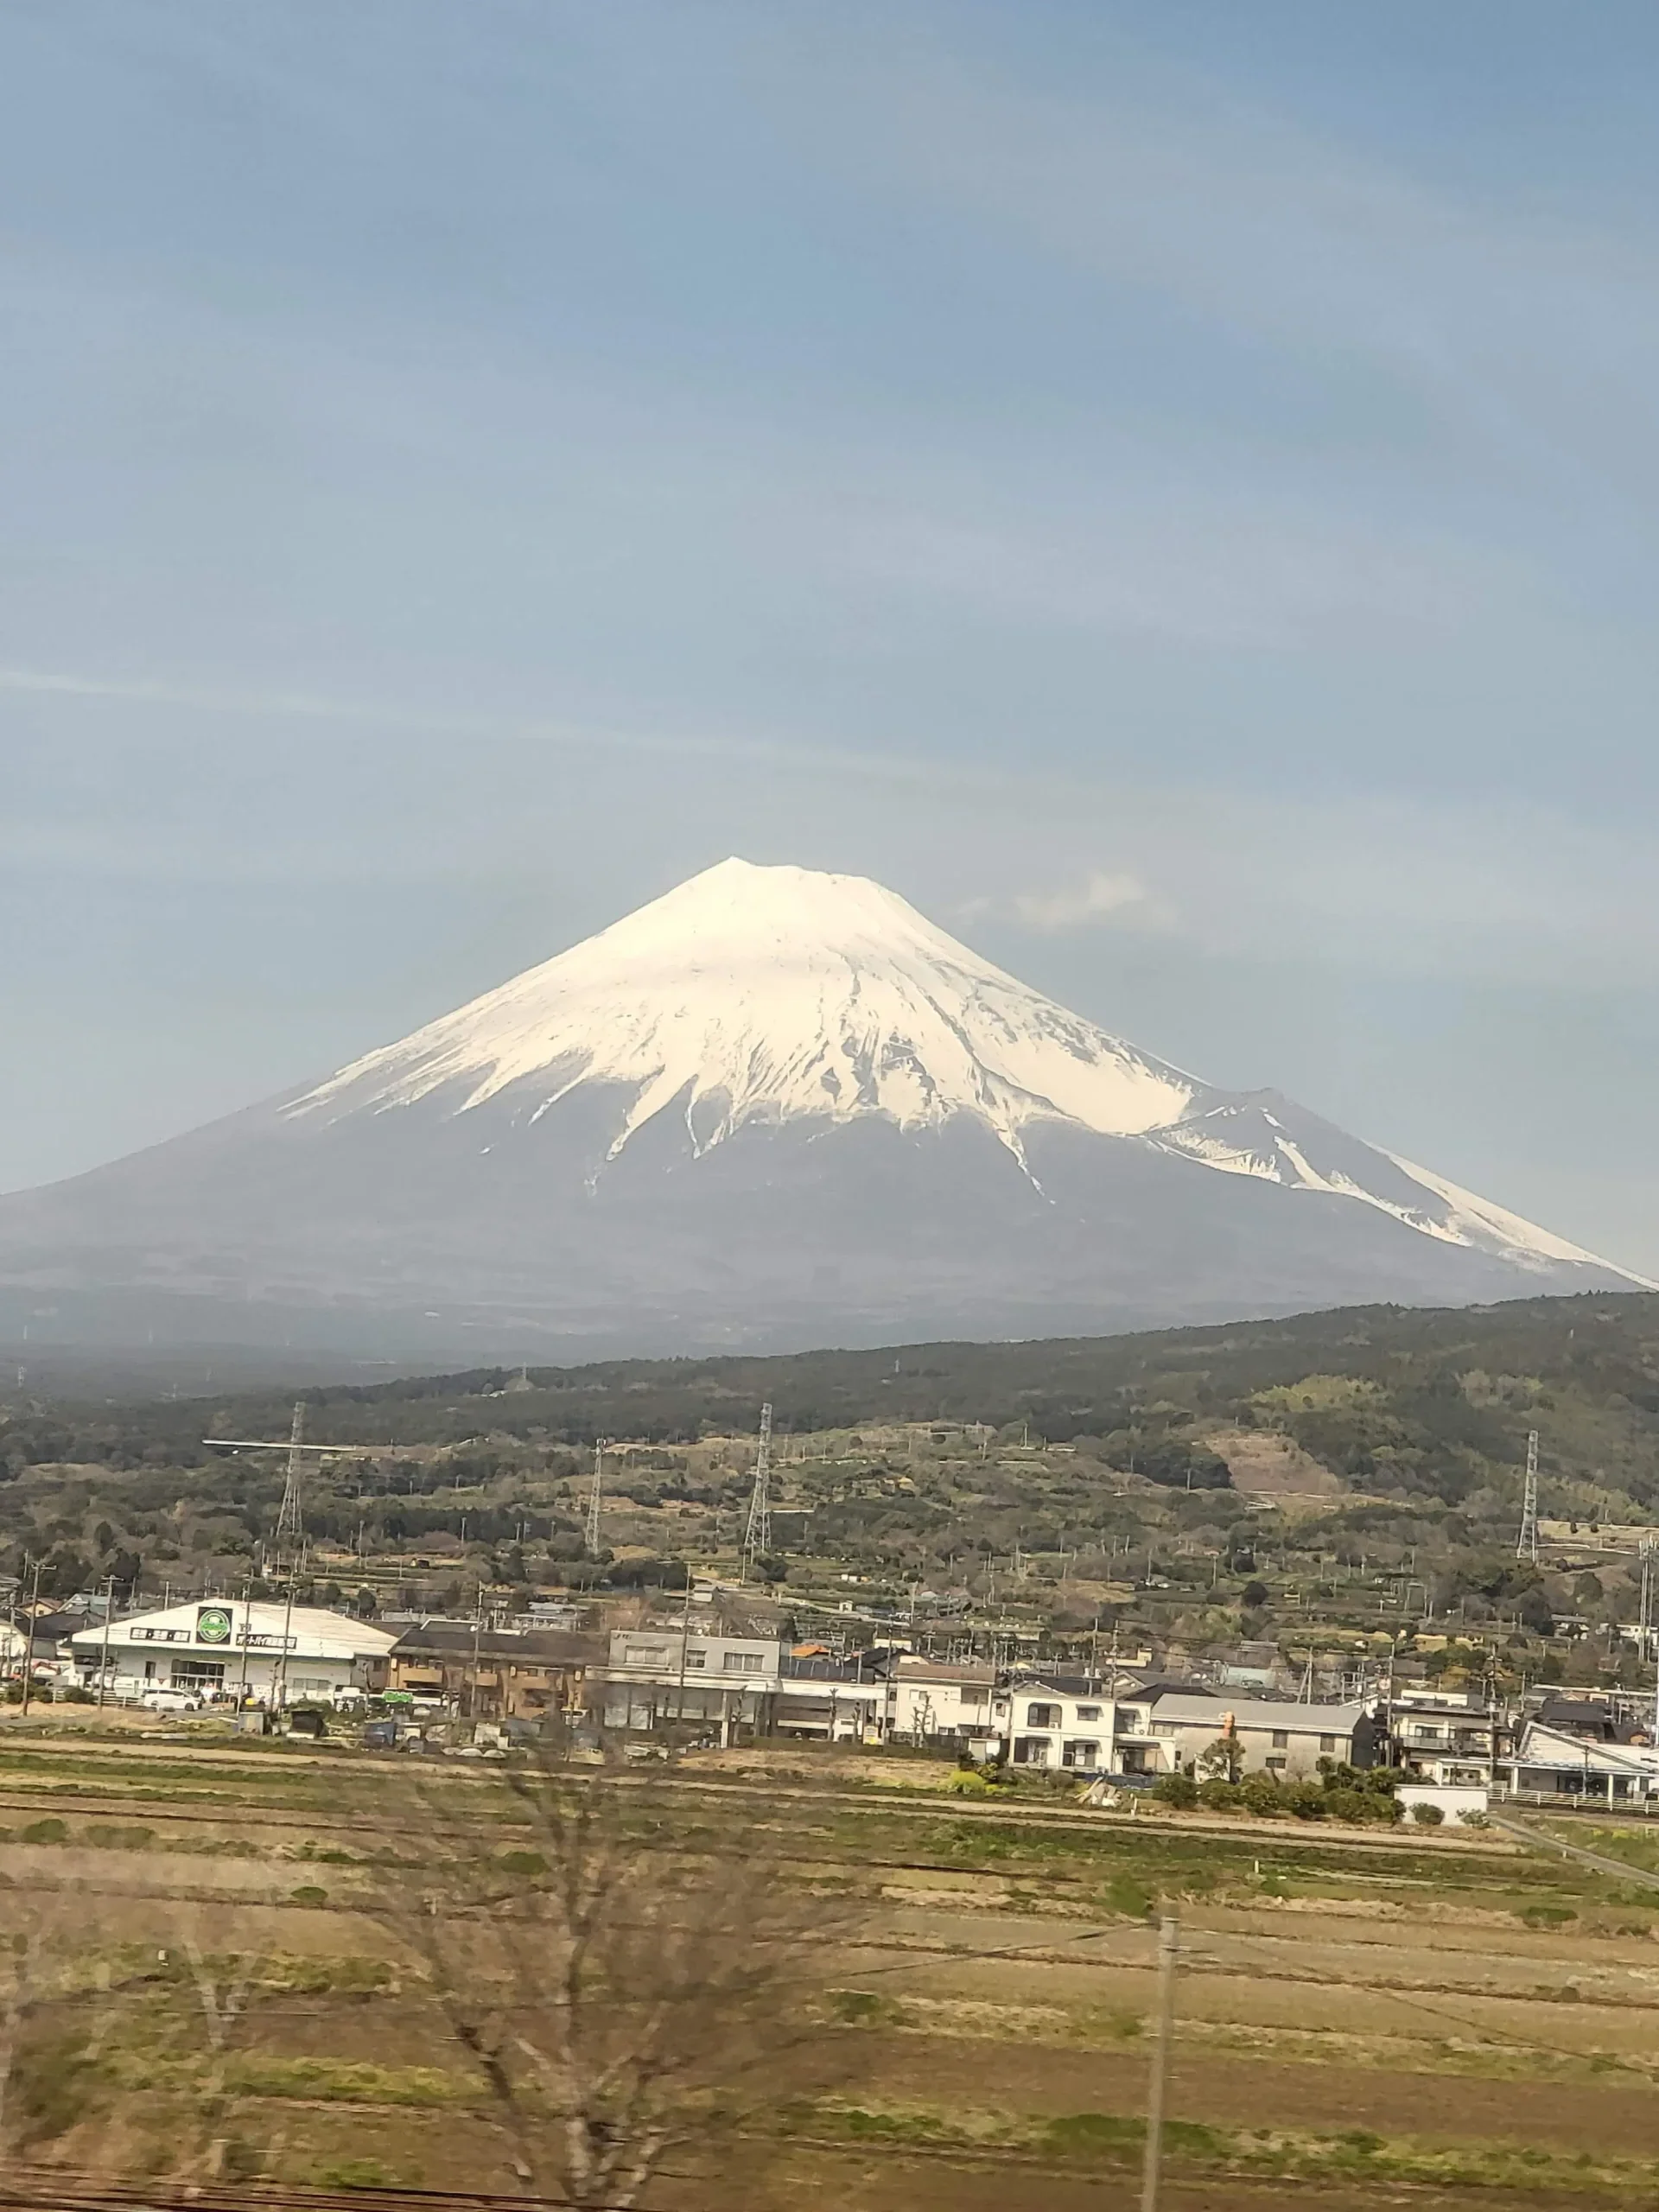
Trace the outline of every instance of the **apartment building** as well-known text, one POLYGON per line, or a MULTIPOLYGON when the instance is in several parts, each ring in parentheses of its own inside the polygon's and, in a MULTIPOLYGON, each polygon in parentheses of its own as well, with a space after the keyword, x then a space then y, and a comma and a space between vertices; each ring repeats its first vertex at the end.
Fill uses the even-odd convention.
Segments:
POLYGON ((721 1742, 771 1732, 783 1675, 784 1645, 776 1639, 708 1635, 678 1628, 615 1630, 611 1636, 603 1693, 597 1704, 607 1727, 647 1734, 664 1726, 688 1724, 718 1730, 721 1742))
POLYGON ((1449 1788, 1491 1786, 1499 1745, 1499 1717, 1479 1693, 1454 1694, 1407 1688, 1398 1689, 1389 1704, 1389 1735, 1393 1760, 1411 1781, 1449 1788))

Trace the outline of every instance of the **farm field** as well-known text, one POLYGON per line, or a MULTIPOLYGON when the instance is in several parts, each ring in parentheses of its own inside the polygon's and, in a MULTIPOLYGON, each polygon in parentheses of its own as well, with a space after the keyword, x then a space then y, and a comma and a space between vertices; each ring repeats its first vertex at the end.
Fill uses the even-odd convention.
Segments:
MULTIPOLYGON (((1065 1815, 855 1788, 842 1761, 822 1789, 711 1759, 637 1778, 665 1847, 741 1866, 756 1848, 779 1850, 795 1882, 832 1900, 814 2031, 781 2049, 762 2108, 710 2172, 688 2154, 653 2185, 664 2212, 741 2202, 862 2207, 1099 2205, 1136 2165, 1158 1912, 1181 1916, 1169 2204, 1433 2202, 1475 2185, 1505 2206, 1659 2199, 1659 1889, 1502 1840, 1314 1834, 1279 1825, 1065 1815)), ((0 1735, 0 1906, 21 1929, 50 1925, 74 1957, 54 2030, 83 2099, 38 2084, 32 2158, 176 2171, 214 2075, 210 2164, 297 2180, 511 2190, 514 2174, 461 2053, 425 1999, 386 1897, 422 1863, 426 1807, 440 1800, 510 1854, 518 1812, 496 1772, 435 1762, 411 1791, 410 1763, 341 1751, 29 1737, 16 1725, 0 1735), (246 2002, 217 2048, 202 2031, 200 1973, 228 1986, 235 1961, 246 2002), (84 2024, 92 1986, 106 1993, 90 2052, 84 2024)), ((1653 1855, 1647 1836, 1573 1827, 1573 1836, 1636 1866, 1653 1855)))

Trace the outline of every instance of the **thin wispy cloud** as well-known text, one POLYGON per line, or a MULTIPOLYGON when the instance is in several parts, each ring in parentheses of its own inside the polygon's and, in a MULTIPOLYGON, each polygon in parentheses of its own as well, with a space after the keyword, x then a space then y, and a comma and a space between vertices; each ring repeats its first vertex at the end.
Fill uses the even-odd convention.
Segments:
POLYGON ((1144 884, 1133 875, 1094 872, 1077 887, 1018 894, 1013 901, 1014 914, 1028 928, 1044 933, 1060 933, 1095 925, 1132 911, 1142 922, 1166 911, 1153 901, 1144 884))

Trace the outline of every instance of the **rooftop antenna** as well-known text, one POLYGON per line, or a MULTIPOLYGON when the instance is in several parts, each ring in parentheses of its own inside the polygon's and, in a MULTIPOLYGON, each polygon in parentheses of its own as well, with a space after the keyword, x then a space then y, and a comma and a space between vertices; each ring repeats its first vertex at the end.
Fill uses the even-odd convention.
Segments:
POLYGON ((1538 1557, 1537 1508, 1538 1501, 1538 1460, 1539 1433, 1535 1429, 1529 1432, 1522 1517, 1516 1556, 1535 1564, 1538 1557))
POLYGON ((601 1522, 602 1505, 603 1457, 605 1440, 599 1438, 595 1440, 593 1475, 587 1514, 584 1548, 588 1557, 597 1559, 601 1549, 601 1522))
POLYGON ((284 1485, 276 1521, 273 1549, 280 1564, 286 1546, 289 1555, 290 1573, 297 1572, 302 1562, 304 1542, 302 1505, 303 1435, 305 1410, 303 1400, 294 1403, 284 1485))
POLYGON ((770 1459, 773 1407, 769 1401, 762 1405, 753 1490, 743 1547, 743 1560, 746 1568, 771 1551, 770 1459))

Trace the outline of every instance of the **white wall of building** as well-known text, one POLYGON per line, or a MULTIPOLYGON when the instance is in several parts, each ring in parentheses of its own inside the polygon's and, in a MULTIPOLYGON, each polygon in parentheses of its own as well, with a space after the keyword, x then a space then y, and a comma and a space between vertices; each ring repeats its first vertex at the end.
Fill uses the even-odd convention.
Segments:
POLYGON ((238 1700, 243 1694, 268 1705, 329 1700, 369 1688, 396 1639, 393 1633, 343 1613, 270 1601, 198 1600, 116 1621, 108 1627, 80 1630, 72 1639, 74 1661, 82 1679, 95 1685, 102 1674, 114 1695, 135 1699, 151 1688, 175 1688, 238 1700))

